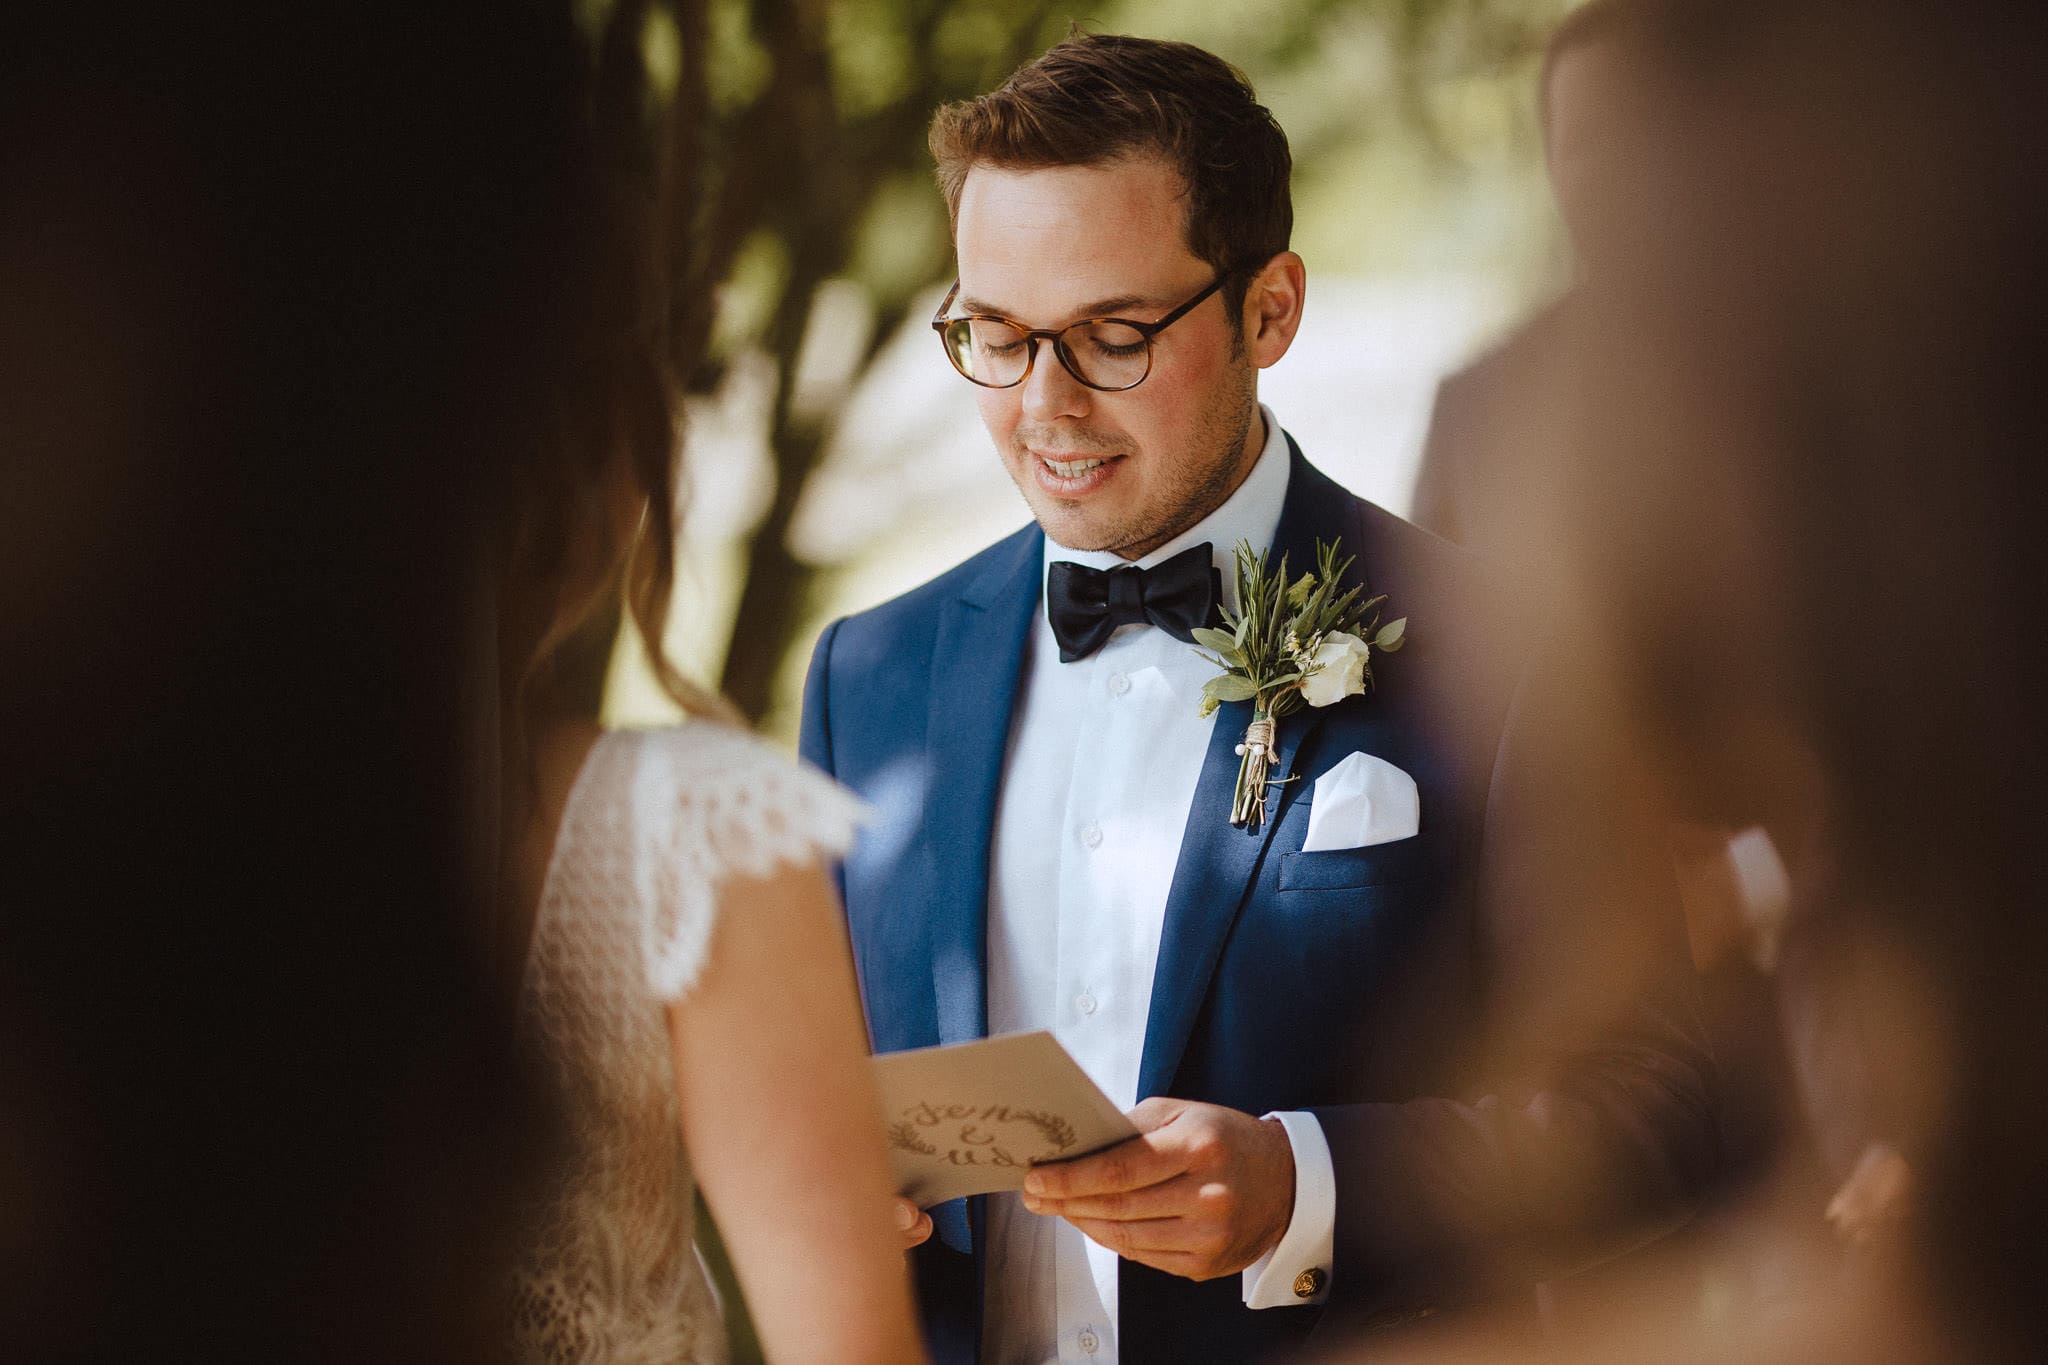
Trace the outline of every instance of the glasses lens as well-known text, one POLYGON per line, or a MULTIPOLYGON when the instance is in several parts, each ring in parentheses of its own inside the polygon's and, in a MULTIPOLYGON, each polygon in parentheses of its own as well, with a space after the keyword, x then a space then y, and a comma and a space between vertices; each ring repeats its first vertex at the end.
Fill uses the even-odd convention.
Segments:
POLYGON ((1115 390, 1132 387, 1144 379, 1149 371, 1150 355, 1148 343, 1143 333, 1127 325, 1113 322, 1078 324, 1065 332, 1061 339, 1063 354, 1074 371, 1084 382, 1102 389, 1115 390))
POLYGON ((992 319, 964 318, 952 321, 942 333, 950 359, 962 375, 978 383, 1000 387, 1014 384, 1022 378, 1029 364, 1029 339, 1023 331, 1007 323, 992 319))

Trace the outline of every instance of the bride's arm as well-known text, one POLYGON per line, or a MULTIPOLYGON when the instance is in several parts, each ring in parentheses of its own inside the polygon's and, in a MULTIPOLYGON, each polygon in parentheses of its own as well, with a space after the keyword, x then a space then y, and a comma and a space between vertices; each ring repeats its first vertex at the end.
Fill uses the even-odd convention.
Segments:
POLYGON ((775 1362, 911 1362, 925 1359, 915 1326, 908 1275, 864 1043, 864 1031, 842 918, 822 870, 812 866, 760 879, 734 879, 723 886, 711 951, 699 982, 669 1013, 684 1130, 691 1163, 729 1251, 767 1358, 775 1362))

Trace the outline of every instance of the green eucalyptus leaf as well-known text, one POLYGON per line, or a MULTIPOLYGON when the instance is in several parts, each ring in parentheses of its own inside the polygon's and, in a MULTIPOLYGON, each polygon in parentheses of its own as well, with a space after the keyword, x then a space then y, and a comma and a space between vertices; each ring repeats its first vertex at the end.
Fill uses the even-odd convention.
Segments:
POLYGON ((1406 617, 1402 617, 1381 627, 1372 642, 1374 646, 1388 653, 1397 652, 1405 641, 1406 617))
POLYGON ((1203 696, 1223 702, 1250 701, 1257 695, 1258 689, 1249 679, 1233 674, 1226 674, 1213 679, 1204 685, 1202 690, 1203 696))
POLYGON ((1237 646, 1235 638, 1229 632, 1207 627, 1197 627, 1192 632, 1194 641, 1210 650, 1220 654, 1234 652, 1237 646))

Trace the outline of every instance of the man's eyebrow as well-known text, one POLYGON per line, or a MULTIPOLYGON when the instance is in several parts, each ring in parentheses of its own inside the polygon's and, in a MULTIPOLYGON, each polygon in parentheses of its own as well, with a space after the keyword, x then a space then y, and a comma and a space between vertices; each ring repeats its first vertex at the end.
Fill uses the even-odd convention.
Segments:
MULTIPOLYGON (((1076 320, 1116 316, 1125 310, 1161 307, 1159 303, 1139 296, 1126 294, 1093 301, 1076 310, 1072 317, 1076 320)), ((1015 316, 995 305, 963 294, 956 302, 963 313, 1011 319, 1015 316)))

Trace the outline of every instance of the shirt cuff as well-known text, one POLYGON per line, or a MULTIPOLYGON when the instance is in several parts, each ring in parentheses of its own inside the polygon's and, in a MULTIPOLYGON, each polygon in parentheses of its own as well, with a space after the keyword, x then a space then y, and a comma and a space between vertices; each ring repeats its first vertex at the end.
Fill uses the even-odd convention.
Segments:
POLYGON ((1279 1120, 1286 1131, 1293 1155, 1295 1178, 1293 1214, 1283 1238, 1271 1251, 1243 1271, 1243 1303, 1252 1310, 1323 1303, 1328 1297, 1332 1272, 1335 1212, 1334 1168, 1327 1141, 1318 1121, 1310 1112, 1272 1112, 1261 1117, 1279 1120))

